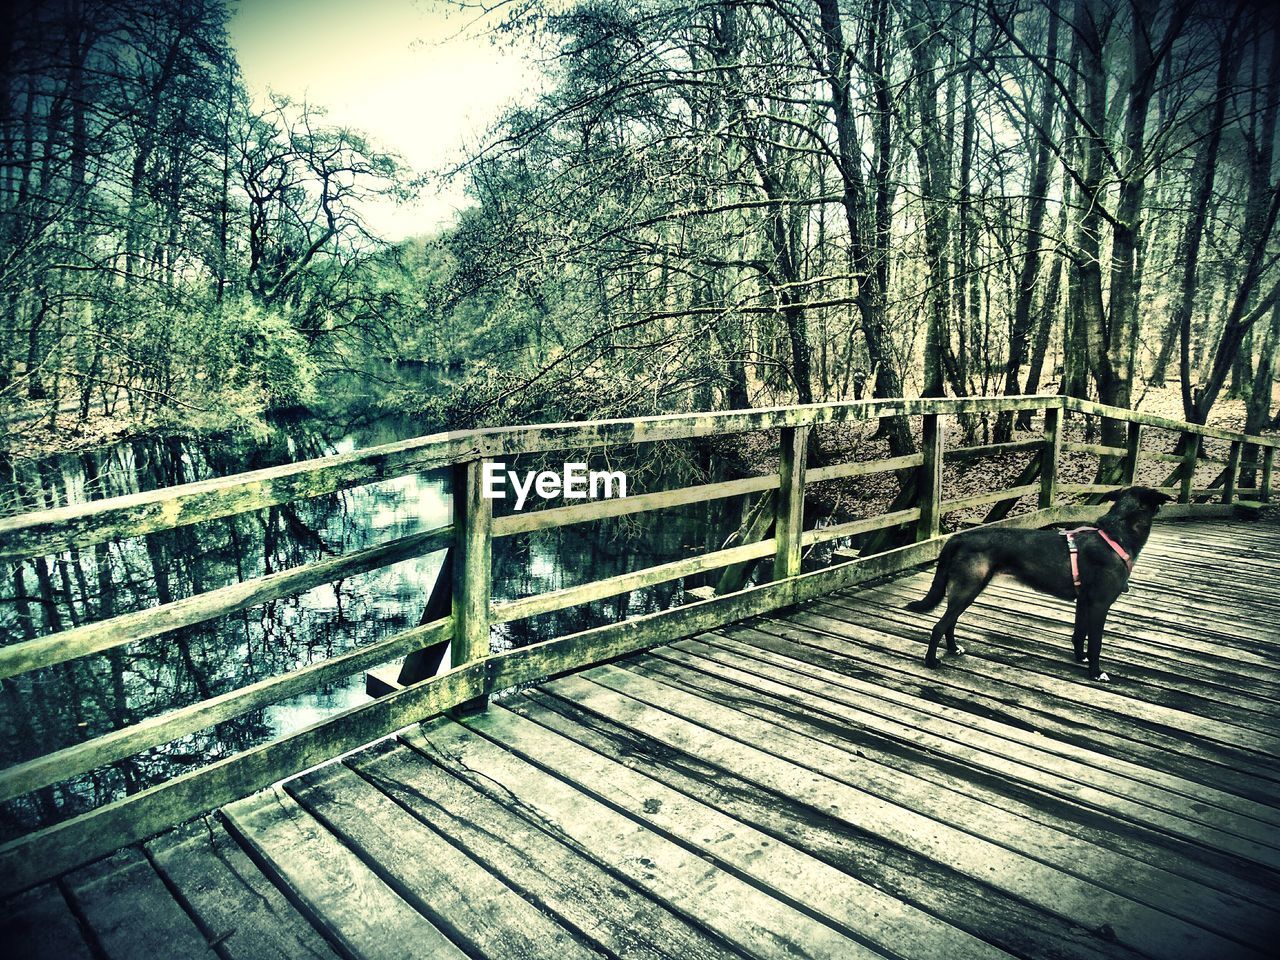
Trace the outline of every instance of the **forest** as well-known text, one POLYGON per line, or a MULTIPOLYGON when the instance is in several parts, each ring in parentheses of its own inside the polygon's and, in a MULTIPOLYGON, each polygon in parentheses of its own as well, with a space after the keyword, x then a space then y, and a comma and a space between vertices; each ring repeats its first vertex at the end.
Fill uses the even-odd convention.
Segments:
MULTIPOLYGON (((424 413, 440 427, 726 408, 847 398, 1060 392, 1122 406, 1165 402, 1166 412, 1201 423, 1221 414, 1251 433, 1275 428, 1280 310, 1280 183, 1275 144, 1280 101, 1280 45, 1269 4, 1196 0, 599 0, 498 5, 483 42, 533 44, 546 79, 447 170, 416 170, 362 134, 328 122, 323 104, 248 95, 227 33, 230 9, 219 0, 33 0, 0 20, 0 412, 10 436, 41 448, 107 432, 233 430, 264 410, 306 406, 334 373, 367 374, 384 405, 424 413), (465 184, 471 203, 450 227, 398 242, 377 235, 362 215, 370 199, 409 198, 447 179, 465 184), (422 364, 442 374, 433 390, 405 387, 370 365, 422 364)), ((966 423, 966 432, 1007 440, 1016 422, 966 423)), ((904 421, 887 436, 894 454, 914 446, 904 421)))

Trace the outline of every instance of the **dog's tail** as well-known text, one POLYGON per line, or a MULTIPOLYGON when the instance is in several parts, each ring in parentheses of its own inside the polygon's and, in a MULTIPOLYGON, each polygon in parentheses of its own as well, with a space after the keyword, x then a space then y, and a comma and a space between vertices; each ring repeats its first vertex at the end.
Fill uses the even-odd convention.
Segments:
POLYGON ((950 568, 958 543, 953 539, 948 541, 943 547, 930 588, 926 595, 921 599, 909 602, 905 605, 906 609, 915 612, 922 612, 932 610, 941 602, 945 595, 950 575, 950 568))

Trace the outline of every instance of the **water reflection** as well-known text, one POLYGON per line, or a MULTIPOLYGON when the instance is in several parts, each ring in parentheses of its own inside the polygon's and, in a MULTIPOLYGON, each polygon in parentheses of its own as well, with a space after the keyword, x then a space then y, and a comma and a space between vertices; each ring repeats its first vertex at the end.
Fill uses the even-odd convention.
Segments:
MULTIPOLYGON (((0 764, 7 766, 389 636, 416 623, 444 556, 439 553, 409 560, 210 622, 3 681, 0 715, 0 764)), ((330 496, 12 565, 0 585, 0 637, 9 644, 155 605, 438 526, 451 516, 448 474, 437 472, 403 477, 330 496)), ((410 418, 370 417, 358 410, 278 419, 258 437, 136 439, 89 453, 7 465, 1 492, 7 512, 57 506, 200 480, 429 433, 433 426, 410 418)), ((718 501, 640 518, 623 518, 499 540, 494 548, 494 598, 500 601, 556 589, 716 548, 741 517, 739 501, 718 501)), ((301 727, 364 700, 362 674, 247 715, 0 807, 0 831, 6 837, 58 820, 301 727)), ((669 607, 680 599, 680 584, 666 584, 584 607, 501 626, 494 634, 497 647, 517 645, 669 607)), ((633 492, 688 483, 697 458, 691 455, 635 463, 633 492)))

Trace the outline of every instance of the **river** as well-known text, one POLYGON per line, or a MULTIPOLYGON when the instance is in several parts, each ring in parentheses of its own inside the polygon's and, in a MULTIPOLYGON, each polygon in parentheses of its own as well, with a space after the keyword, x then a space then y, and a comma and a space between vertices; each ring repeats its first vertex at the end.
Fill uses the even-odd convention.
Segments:
MULTIPOLYGON (((437 552, 215 620, 4 681, 0 714, 0 764, 7 766, 366 644, 416 624, 444 556, 437 552)), ((447 471, 406 476, 324 497, 12 565, 0 583, 0 643, 14 643, 199 593, 447 523, 452 509, 447 471)), ((79 454, 8 463, 0 493, 5 513, 94 500, 352 450, 434 432, 441 426, 412 416, 377 414, 357 388, 337 383, 322 409, 273 416, 258 429, 220 436, 136 438, 79 454)), ((501 600, 536 594, 716 548, 741 519, 742 500, 729 500, 497 540, 494 545, 494 599, 501 600)), ((6 837, 55 822, 315 722, 365 699, 362 673, 0 806, 0 836, 6 837)), ((676 582, 531 620, 504 625, 492 636, 495 650, 667 608, 681 601, 684 584, 676 582)), ((667 444, 662 455, 630 459, 632 494, 701 480, 698 449, 667 444)))

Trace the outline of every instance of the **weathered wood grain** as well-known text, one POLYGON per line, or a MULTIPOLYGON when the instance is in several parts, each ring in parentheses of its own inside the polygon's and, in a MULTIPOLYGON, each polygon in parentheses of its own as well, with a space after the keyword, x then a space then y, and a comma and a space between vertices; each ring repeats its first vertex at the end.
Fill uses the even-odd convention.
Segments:
POLYGON ((927 541, 938 536, 940 530, 942 489, 944 437, 944 426, 937 414, 927 414, 922 419, 922 441, 923 461, 918 473, 917 488, 918 508, 920 512, 916 532, 916 541, 927 541))
POLYGON ((206 936, 173 898, 166 886, 142 852, 131 846, 67 876, 63 882, 80 915, 92 930, 94 938, 104 954, 115 960, 153 960, 158 957, 217 958, 206 936))
POLYGON ((376 874, 419 912, 444 928, 467 954, 500 960, 552 956, 566 960, 589 960, 602 956, 528 902, 493 873, 456 848, 446 837, 410 814, 388 796, 342 764, 331 764, 285 784, 287 792, 313 817, 367 863, 376 864, 376 874))
POLYGON ((156 868, 213 937, 220 955, 228 960, 338 960, 333 949, 228 834, 224 825, 211 817, 194 820, 149 842, 145 847, 156 868))
POLYGON ((450 648, 451 665, 455 668, 488 656, 490 652, 490 598, 492 578, 492 502, 483 493, 482 470, 484 460, 474 460, 455 466, 453 478, 454 529, 456 533, 452 582, 453 639, 450 648))
POLYGON ((476 790, 406 745, 386 740, 349 758, 348 764, 414 815, 439 827, 457 846, 588 940, 614 955, 643 960, 722 960, 730 946, 598 865, 553 826, 499 799, 476 790))
POLYGON ((900 951, 923 960, 948 960, 955 957, 1005 957, 1003 952, 788 845, 771 842, 768 836, 725 815, 714 807, 695 800, 521 716, 500 708, 466 719, 464 723, 515 754, 542 767, 551 767, 584 795, 592 795, 654 830, 742 873, 772 896, 804 903, 836 929, 847 931, 883 950, 900 951), (813 897, 814 890, 823 890, 822 897, 813 897))
POLYGON ((779 468, 779 495, 775 526, 776 557, 775 562, 775 576, 780 579, 792 577, 801 573, 801 555, 804 515, 804 497, 805 469, 809 432, 807 427, 786 427, 781 430, 779 468))
MULTIPOLYGON (((789 960, 798 954, 874 959, 877 953, 784 902, 760 894, 759 888, 589 796, 479 735, 456 724, 435 723, 405 734, 405 740, 477 788, 505 795, 548 822, 605 865, 629 878, 632 883, 757 957, 789 960)), ((498 713, 496 706, 482 716, 498 713)))
POLYGON ((463 959, 466 955, 446 935, 391 888, 359 858, 279 788, 273 788, 227 806, 224 812, 231 830, 248 845, 277 883, 285 886, 309 919, 348 954, 390 960, 411 960, 424 956, 463 959))

